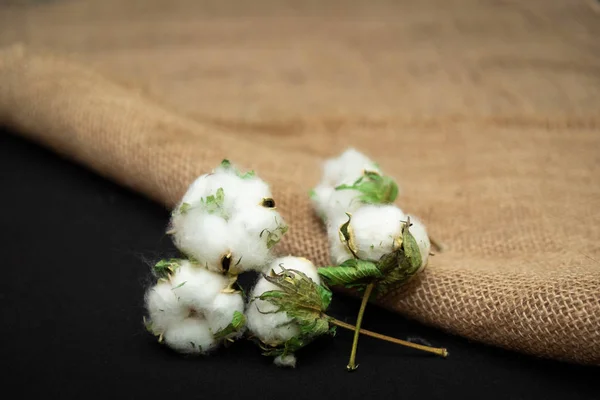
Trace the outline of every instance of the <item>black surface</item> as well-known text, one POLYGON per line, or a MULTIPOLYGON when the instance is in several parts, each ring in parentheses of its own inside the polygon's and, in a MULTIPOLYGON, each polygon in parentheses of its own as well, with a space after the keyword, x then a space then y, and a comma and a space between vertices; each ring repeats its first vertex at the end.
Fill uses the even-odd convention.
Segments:
MULTIPOLYGON (((449 349, 450 357, 444 360, 367 338, 361 338, 358 358, 361 366, 354 374, 345 371, 352 333, 340 331, 336 338, 319 340, 300 353, 296 370, 278 369, 249 342, 239 342, 206 358, 184 358, 157 344, 142 326, 144 289, 150 284, 148 264, 175 251, 164 231, 169 213, 159 206, 37 146, 3 131, 0 135, 0 245, 3 276, 0 280, 0 314, 2 325, 0 340, 3 394, 14 388, 17 397, 74 398, 183 398, 309 398, 427 398, 498 399, 600 398, 600 369, 539 359, 478 344, 421 325, 375 307, 369 307, 364 323, 366 328, 401 338, 419 337, 449 349)), ((337 295, 330 313, 351 323, 358 308, 357 300, 337 295)))

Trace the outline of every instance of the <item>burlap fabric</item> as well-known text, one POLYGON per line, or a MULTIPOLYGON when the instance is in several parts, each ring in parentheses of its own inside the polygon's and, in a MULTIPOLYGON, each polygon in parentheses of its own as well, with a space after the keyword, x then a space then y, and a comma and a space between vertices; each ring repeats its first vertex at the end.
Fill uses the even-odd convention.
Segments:
POLYGON ((306 192, 319 180, 321 160, 353 145, 376 159, 389 174, 398 178, 403 190, 398 204, 423 218, 433 234, 447 245, 447 251, 434 257, 421 278, 379 300, 383 306, 423 322, 475 340, 536 355, 584 363, 600 364, 600 19, 595 2, 573 1, 503 2, 447 1, 277 2, 265 1, 154 1, 135 2, 99 1, 14 2, 0 11, 0 43, 25 45, 7 48, 0 54, 0 122, 170 207, 180 197, 191 180, 227 157, 271 181, 281 212, 292 227, 280 250, 328 263, 327 244, 322 227, 311 211, 306 192))

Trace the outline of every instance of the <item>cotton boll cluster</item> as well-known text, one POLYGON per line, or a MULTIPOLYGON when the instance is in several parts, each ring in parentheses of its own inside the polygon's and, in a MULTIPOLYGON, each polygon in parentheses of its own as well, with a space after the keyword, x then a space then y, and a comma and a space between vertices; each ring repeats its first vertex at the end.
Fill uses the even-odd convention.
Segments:
MULTIPOLYGON (((265 277, 261 277, 256 284, 251 293, 251 300, 246 309, 247 328, 252 336, 269 346, 281 346, 287 341, 297 336, 301 333, 299 325, 284 311, 279 311, 275 305, 268 301, 257 298, 267 292, 279 290, 278 286, 268 281, 265 277)), ((303 273, 316 284, 322 284, 315 264, 304 258, 288 256, 274 260, 265 273, 266 275, 279 273, 283 270, 299 271, 303 273)), ((296 360, 293 353, 276 357, 274 361, 277 366, 295 367, 296 360)))
POLYGON ((316 212, 326 222, 331 251, 332 263, 338 265, 349 259, 354 258, 376 262, 384 255, 396 250, 402 235, 402 229, 409 216, 411 223, 409 230, 418 244, 422 261, 422 268, 426 265, 431 247, 424 225, 415 217, 406 215, 397 207, 391 204, 397 193, 397 187, 390 178, 383 176, 380 168, 369 158, 353 149, 349 149, 337 158, 325 161, 322 180, 312 193, 312 199, 316 212), (340 228, 348 222, 356 249, 351 250, 344 238, 340 237, 340 228))
POLYGON ((233 288, 238 274, 251 270, 262 270, 272 258, 271 249, 287 231, 287 227, 276 209, 269 186, 252 172, 241 173, 225 159, 221 165, 211 173, 200 176, 191 184, 180 202, 173 211, 168 233, 172 235, 174 243, 190 260, 171 259, 162 260, 153 267, 158 280, 157 284, 146 292, 146 306, 148 313, 147 328, 171 348, 182 353, 203 354, 215 348, 224 340, 232 340, 240 337, 245 330, 244 301, 242 294, 233 288))
POLYGON ((181 201, 173 212, 169 231, 172 235, 175 245, 185 254, 212 271, 219 272, 239 273, 251 270, 260 270, 270 259, 271 249, 287 231, 287 226, 277 211, 268 185, 252 173, 241 174, 229 162, 225 162, 210 174, 202 175, 193 182, 181 201))
POLYGON ((244 310, 244 302, 241 294, 228 290, 230 281, 226 276, 205 269, 186 260, 170 260, 172 273, 167 279, 161 278, 156 285, 148 290, 145 298, 146 308, 148 312, 147 328, 170 347, 178 352, 190 354, 204 354, 216 348, 222 339, 234 339, 242 335, 243 329, 232 330, 231 333, 219 336, 233 321, 236 313, 242 314, 244 310))

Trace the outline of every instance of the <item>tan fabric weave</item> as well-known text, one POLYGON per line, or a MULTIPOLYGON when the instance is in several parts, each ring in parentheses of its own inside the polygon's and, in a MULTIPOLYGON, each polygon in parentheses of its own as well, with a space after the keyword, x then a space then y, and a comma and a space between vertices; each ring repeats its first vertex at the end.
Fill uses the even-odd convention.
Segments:
POLYGON ((423 218, 431 232, 449 248, 434 257, 420 279, 380 300, 384 307, 471 339, 537 355, 600 365, 600 102, 600 15, 594 2, 574 1, 505 2, 447 1, 278 2, 270 1, 97 1, 16 2, 0 10, 0 44, 24 43, 0 52, 0 122, 14 127, 27 136, 169 206, 178 200, 193 177, 214 167, 224 156, 255 170, 273 185, 279 208, 292 228, 280 248, 323 264, 328 262, 326 237, 308 202, 307 190, 319 180, 321 161, 353 145, 378 161, 387 173, 398 178, 403 190, 398 204, 423 218))

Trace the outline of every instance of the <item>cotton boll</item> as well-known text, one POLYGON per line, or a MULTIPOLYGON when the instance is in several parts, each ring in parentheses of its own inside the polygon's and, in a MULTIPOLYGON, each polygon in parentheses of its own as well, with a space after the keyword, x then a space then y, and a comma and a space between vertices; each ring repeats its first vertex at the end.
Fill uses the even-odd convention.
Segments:
POLYGON ((274 364, 280 367, 295 368, 296 366, 296 358, 293 354, 289 354, 285 356, 278 356, 274 358, 274 364))
POLYGON ((180 302, 196 310, 201 310, 209 306, 221 291, 228 286, 229 281, 227 277, 221 274, 207 270, 202 266, 192 264, 184 260, 171 278, 172 292, 176 295, 180 302))
MULTIPOLYGON (((350 227, 352 231, 356 248, 356 254, 360 259, 377 261, 384 255, 394 251, 394 240, 401 236, 402 222, 406 220, 404 213, 398 208, 392 205, 363 205, 351 217, 350 227)), ((341 226, 349 220, 347 216, 339 216, 328 225, 328 237, 330 244, 332 263, 338 265, 345 261, 354 257, 345 243, 341 240, 339 231, 341 226)))
POLYGON ((251 270, 259 270, 263 269, 265 264, 269 262, 271 256, 269 246, 272 246, 278 242, 287 229, 287 227, 281 216, 275 210, 259 206, 254 206, 236 214, 229 222, 231 235, 231 244, 230 248, 233 259, 230 269, 233 272, 241 272, 251 270))
POLYGON ((410 220, 412 225, 410 226, 409 231, 415 239, 419 248, 422 260, 421 269, 427 265, 428 260, 431 249, 431 245, 426 229, 424 225, 420 220, 415 217, 411 215, 410 220))
POLYGON ((218 343, 213 337, 206 321, 198 318, 186 318, 180 322, 169 327, 164 336, 164 340, 167 345, 178 352, 190 354, 203 354, 215 348, 218 343))
MULTIPOLYGON (((266 300, 255 299, 248 306, 246 311, 247 325, 250 332, 264 343, 275 346, 279 345, 292 338, 300 333, 300 329, 285 312, 281 312, 271 313, 278 308, 266 300)), ((289 270, 294 270, 302 272, 316 283, 320 284, 321 280, 315 265, 305 258, 288 256, 276 259, 271 264, 265 271, 267 275, 272 272, 279 273, 282 271, 282 267, 289 270)), ((263 278, 260 278, 251 293, 251 298, 255 298, 268 291, 279 290, 277 286, 263 278)))
POLYGON ((394 245, 394 240, 401 236, 402 227, 403 225, 402 221, 406 221, 406 217, 400 209, 392 205, 379 206, 371 205, 366 205, 357 210, 352 216, 351 225, 354 235, 358 258, 366 260, 377 261, 384 255, 390 253, 395 250, 394 245))
POLYGON ((163 282, 156 285, 147 291, 145 298, 145 302, 152 325, 153 332, 161 334, 166 331, 169 326, 180 322, 188 316, 189 312, 189 308, 179 301, 172 289, 171 283, 163 282))
MULTIPOLYGON (((205 308, 205 314, 210 330, 215 333, 227 327, 232 321, 235 312, 244 313, 244 301, 242 295, 239 293, 219 293, 208 307, 205 308)), ((233 337, 238 338, 243 334, 243 330, 241 330, 233 337)))
POLYGON ((173 238, 176 246, 184 253, 195 258, 201 264, 214 271, 221 271, 221 259, 230 252, 229 245, 231 233, 227 221, 217 215, 205 214, 201 209, 191 209, 181 218, 177 219, 177 225, 173 226, 174 231, 173 238))
MULTIPOLYGON (((219 345, 212 335, 225 328, 231 323, 235 312, 244 313, 244 303, 241 293, 226 293, 222 292, 229 286, 229 278, 219 273, 210 271, 186 261, 182 261, 180 265, 170 277, 168 282, 160 282, 146 294, 146 306, 150 317, 148 326, 155 335, 160 335, 168 346, 179 352, 188 353, 204 353, 219 345)), ((237 338, 242 335, 242 330, 234 334, 230 334, 229 338, 237 338)))

